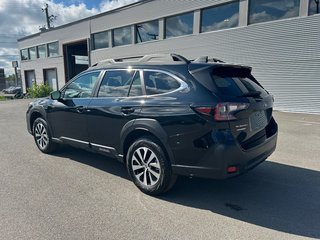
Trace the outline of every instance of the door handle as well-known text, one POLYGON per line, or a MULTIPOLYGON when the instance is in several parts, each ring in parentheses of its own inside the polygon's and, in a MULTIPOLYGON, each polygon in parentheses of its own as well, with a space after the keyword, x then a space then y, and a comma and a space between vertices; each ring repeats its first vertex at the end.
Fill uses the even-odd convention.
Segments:
POLYGON ((122 113, 128 115, 126 114, 130 114, 134 112, 136 110, 134 108, 128 107, 122 107, 121 110, 122 113))
POLYGON ((85 110, 86 109, 82 106, 78 106, 77 108, 76 106, 76 111, 79 113, 83 113, 85 110))

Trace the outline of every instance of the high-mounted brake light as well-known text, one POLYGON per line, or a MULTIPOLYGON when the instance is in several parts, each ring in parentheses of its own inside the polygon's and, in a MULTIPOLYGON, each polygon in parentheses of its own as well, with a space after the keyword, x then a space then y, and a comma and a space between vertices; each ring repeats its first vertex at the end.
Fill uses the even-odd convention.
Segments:
POLYGON ((222 102, 224 103, 219 103, 214 107, 216 108, 208 107, 196 107, 195 110, 200 113, 205 115, 212 116, 213 116, 214 120, 219 121, 227 121, 236 119, 237 118, 233 115, 237 112, 248 108, 249 104, 245 103, 244 103, 222 102))

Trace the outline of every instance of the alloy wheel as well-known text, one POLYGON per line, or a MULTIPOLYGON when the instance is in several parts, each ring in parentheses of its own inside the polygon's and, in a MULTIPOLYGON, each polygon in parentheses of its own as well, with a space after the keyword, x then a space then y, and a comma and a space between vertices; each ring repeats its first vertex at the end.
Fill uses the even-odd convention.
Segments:
POLYGON ((134 176, 140 183, 148 187, 153 186, 158 183, 159 180, 161 175, 161 168, 160 163, 157 156, 156 155, 152 150, 146 147, 140 147, 134 151, 131 161, 131 165, 134 176))
POLYGON ((38 145, 41 150, 44 150, 47 146, 49 142, 49 139, 47 131, 44 125, 41 122, 37 124, 35 128, 35 138, 38 145))

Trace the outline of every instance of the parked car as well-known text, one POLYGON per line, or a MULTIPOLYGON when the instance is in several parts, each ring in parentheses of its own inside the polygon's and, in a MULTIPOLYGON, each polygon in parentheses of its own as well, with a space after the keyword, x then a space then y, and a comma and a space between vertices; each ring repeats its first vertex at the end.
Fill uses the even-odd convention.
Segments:
POLYGON ((20 87, 15 86, 11 86, 11 87, 4 89, 2 91, 7 94, 13 94, 22 93, 22 88, 20 87))
POLYGON ((125 61, 106 60, 96 64, 67 83, 61 90, 52 92, 49 98, 37 100, 30 104, 26 114, 28 130, 34 137, 37 147, 44 153, 52 153, 61 144, 66 144, 114 157, 124 163, 135 185, 143 192, 153 195, 165 192, 173 186, 177 175, 223 179, 240 175, 264 161, 276 149, 277 135, 277 124, 272 116, 273 98, 252 75, 250 67, 213 61, 204 56, 191 62, 180 55, 170 54, 168 55, 149 55, 138 60, 129 62, 125 61))

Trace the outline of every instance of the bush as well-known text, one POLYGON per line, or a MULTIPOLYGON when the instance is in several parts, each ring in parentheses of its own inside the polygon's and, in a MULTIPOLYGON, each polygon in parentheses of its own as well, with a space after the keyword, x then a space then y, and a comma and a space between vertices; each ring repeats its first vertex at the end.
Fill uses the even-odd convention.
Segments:
POLYGON ((7 99, 3 96, 0 96, 0 101, 5 101, 7 99))
POLYGON ((49 96, 52 91, 53 91, 51 87, 45 84, 38 84, 40 85, 33 84, 32 87, 27 89, 27 91, 28 95, 32 98, 40 98, 49 96))

